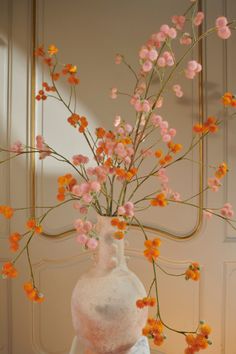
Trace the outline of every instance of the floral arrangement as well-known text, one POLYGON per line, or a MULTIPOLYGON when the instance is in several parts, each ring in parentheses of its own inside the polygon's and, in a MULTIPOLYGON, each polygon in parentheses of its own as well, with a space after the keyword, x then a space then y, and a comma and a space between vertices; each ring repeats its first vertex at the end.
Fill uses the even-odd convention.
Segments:
MULTIPOLYGON (((231 30, 235 29, 234 22, 230 22, 223 16, 216 19, 214 26, 199 34, 198 28, 204 20, 204 13, 198 10, 198 2, 192 0, 189 8, 181 15, 176 15, 171 18, 172 25, 163 24, 158 32, 154 33, 140 49, 139 56, 140 69, 137 73, 121 54, 116 54, 115 64, 124 64, 135 78, 135 85, 132 93, 121 92, 116 88, 111 89, 110 95, 113 100, 122 95, 127 95, 134 112, 133 122, 127 122, 119 116, 115 117, 113 126, 109 131, 100 126, 93 133, 90 129, 89 120, 72 109, 72 100, 76 101, 76 89, 80 82, 76 65, 58 63, 58 48, 54 45, 50 45, 47 50, 42 45, 35 50, 35 55, 48 67, 51 83, 44 82, 36 97, 37 101, 53 99, 64 105, 68 110, 68 123, 85 139, 93 157, 93 166, 89 166, 89 157, 79 154, 72 156, 71 161, 57 152, 40 135, 36 137, 36 146, 27 146, 17 140, 10 148, 1 148, 0 152, 7 152, 11 154, 9 158, 0 161, 2 163, 21 155, 29 153, 38 154, 40 160, 50 157, 61 161, 73 170, 73 174, 69 172, 58 178, 57 205, 44 208, 48 210, 39 217, 27 219, 25 231, 12 233, 9 238, 11 252, 17 252, 16 257, 2 266, 2 278, 15 278, 18 272, 15 266, 19 258, 26 252, 30 271, 30 280, 24 284, 24 291, 30 300, 40 303, 44 300, 44 295, 40 292, 35 283, 29 248, 30 244, 38 234, 42 233, 44 220, 51 211, 72 201, 74 207, 81 215, 74 223, 77 234, 76 241, 86 249, 95 250, 99 242, 94 223, 89 218, 89 213, 92 208, 99 214, 111 217, 111 224, 117 228, 113 238, 120 240, 124 238, 130 224, 134 223, 139 226, 145 236, 144 255, 153 268, 153 279, 147 297, 137 301, 136 306, 141 309, 147 306, 156 307, 156 317, 150 317, 143 331, 144 335, 153 340, 155 345, 161 345, 165 338, 164 332, 165 328, 184 335, 186 342, 185 354, 194 353, 206 348, 211 343, 208 337, 211 331, 209 324, 201 322, 195 331, 180 331, 170 327, 163 321, 158 302, 158 284, 156 274, 157 267, 167 273, 158 263, 160 240, 149 238, 138 216, 145 208, 164 208, 171 204, 184 204, 190 207, 199 207, 190 202, 193 196, 183 199, 180 194, 169 187, 168 167, 184 159, 208 135, 217 133, 221 123, 220 119, 209 116, 204 123, 198 123, 193 126, 194 136, 190 145, 185 150, 180 143, 175 141, 176 131, 158 112, 165 102, 167 92, 170 88, 179 99, 184 95, 182 87, 175 80, 180 67, 186 79, 192 80, 202 71, 202 64, 193 59, 186 61, 196 45, 211 33, 216 33, 221 39, 226 40, 231 36, 231 30), (159 186, 149 194, 137 200, 136 195, 152 178, 159 181, 159 186), (70 97, 68 103, 63 97, 57 86, 58 80, 66 80, 70 88, 70 97), (148 173, 142 172, 143 163, 147 158, 152 159, 148 173), (154 94, 150 93, 153 83, 158 79, 158 91, 154 94), (176 45, 181 45, 182 53, 179 58, 175 53, 176 45), (154 135, 158 137, 152 145, 149 138, 154 135), (155 289, 155 297, 151 297, 151 290, 155 289)), ((214 168, 214 173, 199 194, 205 193, 209 190, 216 193, 222 185, 222 181, 229 169, 224 161, 214 168)), ((221 218, 235 228, 233 217, 234 213, 230 203, 226 203, 219 209, 203 208, 204 215, 208 218, 215 216, 221 218)), ((169 274, 183 276, 187 280, 197 281, 200 277, 199 263, 193 262, 183 274, 169 274)), ((25 208, 17 208, 1 205, 0 212, 8 220, 17 212, 25 208)), ((225 106, 236 107, 236 98, 229 92, 223 95, 221 103, 225 106)))

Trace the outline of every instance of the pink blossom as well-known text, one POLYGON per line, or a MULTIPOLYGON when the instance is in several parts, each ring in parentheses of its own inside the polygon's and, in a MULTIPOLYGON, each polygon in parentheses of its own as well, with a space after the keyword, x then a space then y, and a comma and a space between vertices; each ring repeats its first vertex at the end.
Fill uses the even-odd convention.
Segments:
POLYGON ((82 198, 85 203, 89 204, 92 200, 93 199, 91 195, 92 194, 86 193, 82 195, 82 198))
POLYGON ((166 169, 164 168, 160 168, 160 169, 157 174, 157 176, 159 179, 161 183, 161 184, 165 184, 166 185, 169 181, 169 179, 166 173, 166 169))
POLYGON ((93 227, 92 223, 90 221, 86 220, 85 222, 84 220, 83 229, 85 232, 85 233, 89 233, 92 229, 93 227))
POLYGON ((121 64, 121 63, 123 60, 123 56, 119 54, 116 54, 115 59, 115 64, 121 64))
POLYGON ((226 17, 222 16, 221 16, 217 18, 215 24, 217 28, 226 27, 228 23, 228 21, 226 17))
POLYGON ((202 70, 202 67, 200 63, 199 64, 196 60, 192 60, 190 61, 189 61, 187 65, 187 69, 185 71, 185 76, 190 79, 193 79, 196 75, 198 73, 202 70))
POLYGON ((160 28, 160 31, 166 34, 167 36, 170 28, 167 24, 163 24, 160 28))
POLYGON ((131 124, 127 123, 126 123, 124 127, 124 128, 126 132, 126 133, 130 134, 132 132, 133 128, 131 124))
POLYGON ((228 26, 224 26, 226 27, 220 27, 217 32, 218 36, 222 39, 228 39, 231 35, 231 31, 228 26))
POLYGON ((39 157, 40 160, 45 158, 51 154, 51 150, 50 149, 47 145, 48 144, 45 144, 43 136, 39 135, 37 136, 36 137, 36 146, 39 151, 40 152, 39 157))
POLYGON ((94 250, 96 249, 98 245, 98 241, 94 238, 89 238, 86 244, 86 247, 90 249, 90 250, 94 250))
POLYGON ((234 212, 231 204, 229 203, 225 203, 223 207, 223 208, 220 209, 220 211, 221 215, 227 218, 232 218, 234 216, 234 212))
POLYGON ((154 48, 150 50, 148 54, 148 57, 152 62, 156 60, 158 55, 158 51, 157 53, 156 48, 155 50, 154 48))
POLYGON ((162 121, 163 120, 161 116, 156 114, 152 114, 151 119, 152 124, 156 127, 158 127, 162 121))
POLYGON ((129 201, 124 204, 124 205, 119 207, 118 210, 118 214, 121 215, 129 217, 133 217, 134 215, 134 204, 131 202, 129 201))
POLYGON ((169 134, 165 134, 165 136, 164 134, 162 138, 163 142, 167 143, 171 141, 171 135, 169 134))
POLYGON ((172 138, 173 137, 176 135, 176 129, 172 128, 170 128, 169 130, 169 134, 172 138))
POLYGON ((11 152, 20 153, 23 151, 23 145, 20 141, 16 141, 15 143, 11 145, 10 150, 11 152))
POLYGON ((172 17, 172 23, 174 24, 177 29, 182 31, 186 20, 185 16, 180 16, 182 15, 178 16, 176 15, 172 17))
POLYGON ((85 205, 81 205, 78 201, 74 203, 73 206, 77 211, 78 209, 80 213, 83 214, 87 214, 88 210, 88 209, 85 205))
POLYGON ((87 164, 89 162, 89 158, 83 155, 79 154, 78 155, 74 155, 72 158, 73 162, 74 165, 87 164))
POLYGON ((204 217, 209 220, 210 219, 212 218, 212 214, 213 215, 211 210, 209 209, 205 210, 203 212, 204 217))
POLYGON ((171 198, 175 201, 181 201, 181 197, 179 192, 172 192, 171 198))
POLYGON ((186 32, 185 32, 180 39, 180 44, 185 45, 190 45, 192 43, 192 39, 190 34, 186 32))
POLYGON ((72 189, 72 193, 76 196, 80 197, 82 194, 81 190, 80 185, 74 185, 72 189))
POLYGON ((171 27, 168 32, 168 34, 169 38, 174 39, 176 38, 177 34, 176 30, 174 29, 176 28, 171 27))
POLYGON ((116 99, 117 97, 118 89, 116 88, 112 88, 110 94, 110 96, 112 99, 116 99))
POLYGON ((183 92, 181 86, 177 84, 175 84, 174 86, 173 84, 173 88, 172 86, 174 93, 175 91, 175 95, 180 98, 183 96, 183 92))
POLYGON ((80 244, 85 246, 89 238, 84 234, 80 234, 76 237, 76 241, 80 244))
POLYGON ((93 181, 91 182, 90 183, 90 190, 93 192, 97 193, 101 190, 101 186, 99 182, 97 181, 93 181))
POLYGON ((155 108, 161 108, 163 105, 164 99, 161 95, 161 98, 160 96, 156 103, 155 108))
POLYGON ((222 184, 221 184, 219 179, 215 177, 213 178, 209 178, 208 181, 208 185, 213 192, 218 192, 219 188, 222 184))
POLYGON ((151 61, 150 60, 146 60, 143 64, 142 67, 142 69, 144 72, 148 72, 152 70, 153 65, 151 61))
POLYGON ((204 13, 202 12, 198 12, 193 20, 193 24, 196 26, 198 26, 202 24, 204 17, 204 13))
POLYGON ((140 49, 139 54, 140 59, 147 59, 148 57, 149 50, 144 46, 140 49))
POLYGON ((144 100, 142 104, 142 111, 147 113, 150 112, 151 108, 150 104, 148 100, 144 100))
POLYGON ((125 210, 124 206, 119 206, 118 209, 118 215, 124 215, 126 210, 125 210))
POLYGON ((170 124, 166 121, 161 121, 160 123, 160 127, 162 130, 167 129, 168 129, 169 125, 170 124))
POLYGON ((166 65, 166 61, 164 57, 159 57, 157 61, 157 65, 160 67, 165 67, 166 65))

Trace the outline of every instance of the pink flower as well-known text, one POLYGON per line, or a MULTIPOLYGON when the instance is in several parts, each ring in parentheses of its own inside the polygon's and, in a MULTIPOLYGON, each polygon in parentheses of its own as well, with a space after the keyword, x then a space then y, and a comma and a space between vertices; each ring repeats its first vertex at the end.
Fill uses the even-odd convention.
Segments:
POLYGON ((89 158, 83 155, 79 154, 78 155, 74 155, 72 158, 73 163, 74 165, 87 164, 89 162, 89 158))
POLYGON ((93 197, 88 193, 84 193, 86 194, 83 194, 82 198, 84 202, 88 204, 92 201, 93 197))
POLYGON ((80 244, 85 246, 89 238, 84 234, 80 234, 76 237, 76 241, 80 244))
POLYGON ((215 177, 213 178, 209 178, 208 181, 208 185, 213 192, 218 192, 219 188, 222 184, 221 184, 219 179, 215 177))
POLYGON ((118 214, 121 215, 129 217, 133 217, 134 215, 134 205, 133 203, 129 201, 130 202, 125 203, 124 205, 119 207, 118 210, 118 214))
POLYGON ((164 134, 162 138, 163 142, 167 143, 171 141, 171 135, 169 134, 165 134, 165 136, 164 134))
POLYGON ((158 55, 158 51, 157 53, 156 49, 152 48, 154 49, 150 49, 150 51, 148 53, 148 57, 152 62, 156 60, 158 55))
POLYGON ((172 192, 171 198, 175 201, 181 201, 181 198, 180 193, 176 192, 172 192))
POLYGON ((161 108, 163 106, 164 98, 163 97, 159 97, 159 98, 156 103, 155 108, 161 108))
POLYGON ((226 27, 228 23, 228 21, 226 17, 222 16, 220 18, 219 16, 216 20, 215 24, 217 28, 226 27))
POLYGON ((177 84, 176 85, 172 85, 174 86, 172 87, 174 92, 175 92, 175 95, 180 98, 183 96, 183 92, 181 86, 177 84))
POLYGON ((145 47, 145 46, 141 48, 139 52, 139 55, 140 59, 147 59, 148 57, 149 50, 145 47))
POLYGON ((231 31, 228 26, 223 27, 219 28, 217 32, 218 36, 222 39, 228 39, 231 35, 231 31))
POLYGON ((133 128, 131 124, 127 123, 126 123, 124 127, 124 128, 126 132, 126 133, 130 134, 132 132, 133 128))
POLYGON ((142 69, 144 72, 148 72, 152 70, 153 65, 151 61, 150 60, 146 60, 143 64, 142 67, 142 69))
POLYGON ((182 31, 186 20, 185 16, 180 16, 182 15, 178 16, 176 15, 172 17, 172 23, 174 24, 177 29, 182 31))
POLYGON ((169 134, 172 138, 173 137, 176 135, 176 129, 172 128, 170 128, 169 130, 169 134))
POLYGON ((120 125, 121 121, 121 117, 118 115, 116 115, 114 121, 114 126, 117 127, 120 125))
POLYGON ((162 185, 166 185, 169 181, 169 179, 167 175, 166 174, 166 169, 164 168, 160 168, 159 172, 158 170, 157 176, 159 179, 162 185))
POLYGON ((116 88, 112 88, 110 94, 110 96, 112 99, 116 99, 117 97, 118 89, 116 88))
POLYGON ((204 17, 204 13, 202 12, 198 12, 193 20, 193 24, 196 26, 198 26, 202 24, 204 17))
POLYGON ((94 238, 89 238, 86 244, 86 247, 90 249, 90 250, 94 250, 96 249, 98 245, 98 241, 94 238))
POLYGON ((115 64, 117 64, 118 65, 119 63, 120 65, 123 60, 123 56, 119 54, 116 54, 115 59, 115 64))
POLYGON ((229 203, 225 203, 222 209, 220 209, 221 215, 227 218, 232 218, 234 214, 234 212, 232 208, 232 205, 229 203))
POLYGON ((43 159, 50 155, 51 153, 51 151, 49 147, 45 144, 44 139, 41 135, 37 135, 39 136, 36 136, 36 146, 40 153, 39 155, 39 159, 43 159))
POLYGON ((185 45, 190 45, 192 43, 192 39, 190 34, 186 32, 185 32, 180 39, 180 44, 185 45))
POLYGON ((160 67, 165 67, 166 65, 166 61, 164 57, 159 57, 157 61, 157 65, 160 67))
POLYGON ((93 192, 97 193, 101 190, 101 186, 99 182, 97 181, 93 181, 91 182, 90 183, 90 190, 93 192))
POLYGON ((196 75, 198 73, 202 70, 202 67, 200 63, 199 64, 196 60, 192 60, 190 61, 189 61, 187 65, 187 69, 185 71, 185 76, 190 79, 193 79, 196 75))
POLYGON ((147 113, 150 112, 151 108, 150 104, 148 100, 144 100, 142 104, 142 111, 147 113))
POLYGON ((151 119, 152 124, 156 127, 158 127, 162 121, 163 120, 161 116, 156 114, 152 114, 151 119))
POLYGON ((11 145, 10 150, 11 152, 20 153, 23 151, 23 145, 20 141, 16 141, 15 143, 11 145))
POLYGON ((210 219, 211 219, 213 214, 212 213, 210 209, 206 210, 204 210, 203 213, 204 217, 209 220, 210 219))
POLYGON ((168 34, 169 38, 174 39, 176 38, 177 34, 176 30, 174 29, 176 28, 171 27, 168 32, 168 34))

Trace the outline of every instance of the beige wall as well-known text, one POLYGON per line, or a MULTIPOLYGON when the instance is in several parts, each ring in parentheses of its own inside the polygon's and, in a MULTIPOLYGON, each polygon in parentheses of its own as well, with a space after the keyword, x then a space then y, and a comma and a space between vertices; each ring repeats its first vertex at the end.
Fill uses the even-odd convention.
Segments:
MULTIPOLYGON (((164 4, 159 0, 132 0, 128 1, 102 0, 37 0, 37 43, 56 44, 60 49, 60 61, 77 63, 81 80, 78 109, 80 114, 85 114, 92 126, 110 126, 114 116, 119 113, 126 119, 133 119, 133 112, 123 97, 113 103, 108 96, 109 89, 114 86, 127 90, 131 89, 133 82, 125 67, 115 66, 113 62, 115 53, 120 52, 137 67, 137 52, 144 41, 168 18, 179 11, 179 3, 184 8, 188 1, 165 0, 164 4)), ((88 268, 92 261, 90 256, 75 246, 74 234, 68 237, 52 239, 40 237, 34 240, 32 247, 36 278, 47 299, 42 305, 33 305, 27 301, 22 290, 22 283, 29 278, 25 258, 19 263, 20 275, 14 282, 0 281, 0 354, 64 354, 68 352, 73 335, 70 313, 70 295, 77 278, 88 268)), ((204 224, 199 233, 191 240, 179 242, 163 238, 161 263, 172 271, 184 271, 191 260, 198 260, 203 268, 200 284, 167 278, 159 274, 161 310, 166 323, 181 329, 194 329, 199 319, 206 319, 213 327, 212 339, 214 344, 206 352, 217 354, 236 354, 236 343, 234 339, 236 308, 235 296, 236 288, 236 233, 217 220, 212 220, 208 225, 204 224)), ((18 139, 27 142, 30 138, 30 85, 31 31, 30 24, 31 0, 1 0, 0 5, 0 78, 1 83, 0 100, 0 145, 5 145, 18 139)), ((208 81, 204 88, 206 114, 223 117, 224 113, 217 101, 226 89, 234 91, 235 83, 235 34, 225 46, 215 35, 206 43, 204 59, 205 63, 205 75, 208 81)), ((87 151, 83 143, 66 122, 67 112, 58 104, 47 102, 43 107, 38 103, 36 111, 36 134, 42 133, 51 145, 68 156, 87 151)), ((220 206, 228 199, 236 206, 235 185, 235 122, 231 118, 216 137, 210 138, 205 147, 207 159, 215 164, 226 159, 230 164, 230 173, 224 189, 219 194, 208 197, 209 206, 220 206)), ((182 104, 172 97, 162 114, 178 129, 178 137, 186 146, 191 138, 191 125, 198 117, 197 82, 192 86, 183 79, 182 82, 186 94, 182 104)), ((15 206, 26 205, 29 200, 29 160, 21 159, 1 169, 0 204, 10 203, 15 206)), ((172 208, 160 212, 155 210, 143 215, 143 221, 153 227, 166 228, 172 233, 187 234, 195 227, 197 216, 195 211, 183 208, 172 208)), ((51 159, 46 159, 43 166, 37 162, 37 202, 41 205, 50 205, 55 202, 57 176, 68 171, 51 159)), ((148 287, 152 275, 150 267, 142 257, 143 239, 141 233, 131 230, 127 247, 130 268, 134 270, 148 287)), ((187 197, 198 190, 198 170, 195 165, 187 164, 183 173, 179 166, 170 172, 173 187, 187 197)), ((27 213, 22 212, 9 226, 5 221, 0 220, 0 263, 10 257, 7 241, 8 234, 23 227, 27 213)), ((203 0, 207 13, 207 22, 212 26, 216 17, 226 11, 232 17, 236 17, 236 5, 234 0, 203 0)), ((68 207, 57 212, 48 219, 45 228, 49 234, 57 234, 69 229, 73 219, 72 208, 68 207)), ((153 353, 172 354, 182 353, 185 346, 184 339, 166 331, 168 339, 161 349, 153 349, 153 353)), ((38 64, 37 69, 37 89, 45 75, 38 64)), ((68 95, 67 86, 61 86, 62 93, 68 95)), ((198 154, 194 154, 193 158, 198 158, 198 154)))

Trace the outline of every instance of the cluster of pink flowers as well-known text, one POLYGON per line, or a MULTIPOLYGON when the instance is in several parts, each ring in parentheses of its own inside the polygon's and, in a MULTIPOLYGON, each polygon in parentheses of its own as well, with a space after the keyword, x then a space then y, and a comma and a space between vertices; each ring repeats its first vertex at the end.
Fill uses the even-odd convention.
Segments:
POLYGON ((221 184, 219 179, 215 177, 211 178, 209 178, 208 181, 208 185, 213 192, 218 192, 219 188, 223 185, 221 184))
POLYGON ((174 39, 175 39, 177 35, 176 29, 173 27, 169 27, 169 25, 165 24, 163 24, 160 28, 159 32, 155 34, 156 38, 159 42, 165 42, 167 38, 174 39))
POLYGON ((73 164, 76 165, 87 164, 89 162, 89 158, 86 156, 79 154, 78 155, 74 155, 72 158, 73 164))
POLYGON ((141 59, 142 68, 143 72, 148 72, 153 68, 153 64, 156 60, 158 56, 158 53, 156 49, 151 47, 151 48, 146 47, 148 46, 143 46, 140 50, 139 54, 139 58, 141 59))
POLYGON ((76 239, 78 243, 84 246, 89 249, 93 250, 97 248, 98 243, 97 239, 93 238, 89 236, 94 227, 92 223, 90 221, 86 220, 85 221, 81 219, 76 219, 74 225, 76 230, 78 234, 76 239))
POLYGON ((167 143, 171 141, 172 139, 176 134, 176 129, 172 128, 169 129, 169 124, 167 121, 163 121, 163 119, 160 115, 154 114, 153 114, 151 118, 151 120, 152 124, 156 127, 160 127, 160 133, 162 136, 162 138, 163 142, 167 143))
POLYGON ((87 173, 89 177, 93 177, 92 176, 96 177, 98 182, 101 184, 105 182, 108 174, 109 170, 106 166, 98 166, 94 167, 90 167, 87 169, 87 173))
POLYGON ((172 88, 175 93, 175 95, 179 98, 181 98, 183 96, 183 92, 181 86, 178 84, 174 84, 172 88))
POLYGON ((11 145, 10 150, 11 152, 20 153, 23 151, 23 145, 20 141, 16 141, 15 143, 11 145))
POLYGON ((79 184, 74 185, 72 189, 72 193, 76 196, 82 198, 83 202, 88 203, 89 203, 93 200, 94 194, 94 193, 98 193, 101 189, 101 186, 99 182, 97 181, 88 181, 90 182, 86 182, 79 184))
POLYGON ((223 207, 220 211, 222 216, 226 217, 227 218, 232 218, 234 216, 234 212, 231 204, 229 203, 225 203, 223 207))
POLYGON ((40 160, 41 158, 41 160, 45 158, 51 154, 51 151, 47 144, 45 142, 43 136, 39 135, 37 136, 36 137, 36 148, 40 151, 39 158, 40 160))
POLYGON ((185 76, 189 79, 193 79, 196 75, 198 73, 202 70, 202 67, 200 63, 199 64, 196 60, 192 60, 188 62, 187 67, 185 70, 185 76))
POLYGON ((198 12, 193 20, 193 24, 196 26, 200 26, 202 23, 204 19, 204 13, 202 12, 198 12))
POLYGON ((172 16, 172 23, 175 25, 176 29, 182 31, 184 27, 186 21, 186 17, 182 15, 176 15, 172 16))
POLYGON ((118 215, 120 215, 128 217, 133 217, 134 215, 134 205, 133 203, 129 201, 130 202, 126 202, 122 207, 121 205, 118 209, 118 215))
POLYGON ((231 31, 229 27, 227 26, 228 22, 227 18, 223 16, 216 18, 216 23, 217 32, 218 36, 222 39, 228 39, 231 35, 231 31))
POLYGON ((163 68, 164 67, 169 66, 169 67, 173 66, 175 62, 174 63, 174 59, 173 54, 172 55, 169 51, 165 51, 162 55, 162 56, 159 57, 157 61, 158 66, 163 68))
POLYGON ((180 194, 181 193, 175 192, 171 189, 170 188, 168 184, 169 182, 169 178, 166 173, 166 168, 162 167, 162 169, 161 167, 156 175, 158 178, 161 184, 162 190, 161 192, 165 194, 166 198, 167 198, 171 199, 175 201, 181 201, 180 194))
POLYGON ((152 107, 151 103, 147 100, 145 99, 141 99, 140 95, 137 93, 134 95, 133 95, 130 101, 130 104, 134 106, 135 110, 138 112, 149 113, 151 111, 152 107))

